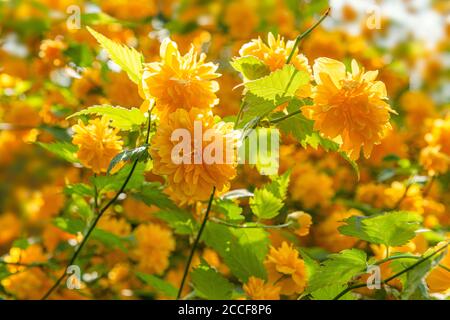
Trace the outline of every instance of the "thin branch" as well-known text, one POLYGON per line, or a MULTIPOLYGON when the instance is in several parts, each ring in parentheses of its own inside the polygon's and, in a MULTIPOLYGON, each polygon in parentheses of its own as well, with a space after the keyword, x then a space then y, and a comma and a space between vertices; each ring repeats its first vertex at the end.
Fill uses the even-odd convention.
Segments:
MULTIPOLYGON (((415 263, 399 272, 384 280, 380 283, 385 285, 392 280, 411 270, 422 263, 436 255, 448 247, 449 243, 448 241, 445 245, 435 251, 431 254, 425 257, 419 258, 419 260, 415 263)), ((343 296, 347 293, 355 289, 361 288, 367 286, 366 282, 361 284, 357 284, 349 287, 340 292, 333 300, 337 300, 343 296)), ((375 264, 380 264, 390 260, 394 260, 394 258, 398 256, 393 256, 388 259, 384 259, 375 264)), ((406 256, 401 257, 405 259, 406 256)))
MULTIPOLYGON (((100 211, 97 215, 94 221, 89 228, 86 234, 72 257, 69 262, 64 269, 64 273, 59 277, 55 283, 46 293, 40 300, 46 300, 60 284, 66 276, 66 271, 69 266, 73 265, 85 244, 86 244, 92 232, 103 215, 110 206, 115 203, 115 202, 124 191, 134 172, 140 159, 136 159, 133 164, 131 169, 129 173, 118 192, 115 195, 100 211)), ((148 143, 150 131, 151 123, 151 112, 149 112, 148 126, 146 139, 146 143, 148 143)))
POLYGON ((217 218, 212 217, 210 220, 215 223, 220 224, 234 228, 239 228, 248 229, 252 228, 269 229, 279 229, 288 227, 292 225, 292 222, 288 222, 283 224, 275 225, 270 225, 256 224, 252 225, 242 224, 242 225, 230 223, 217 218))
POLYGON ((192 260, 202 234, 209 216, 216 189, 217 188, 213 187, 209 200, 208 205, 203 221, 196 238, 191 250, 184 272, 180 287, 177 296, 177 300, 179 300, 181 296, 182 292, 192 260))
POLYGON ((272 120, 270 121, 272 125, 273 124, 278 123, 289 118, 298 114, 302 112, 301 109, 292 112, 288 114, 272 120))
POLYGON ((295 51, 301 40, 310 34, 315 28, 319 26, 322 22, 329 14, 331 9, 329 7, 326 11, 316 23, 311 27, 303 33, 296 38, 295 41, 294 45, 290 54, 286 62, 286 64, 289 64, 291 61, 294 55, 295 51))

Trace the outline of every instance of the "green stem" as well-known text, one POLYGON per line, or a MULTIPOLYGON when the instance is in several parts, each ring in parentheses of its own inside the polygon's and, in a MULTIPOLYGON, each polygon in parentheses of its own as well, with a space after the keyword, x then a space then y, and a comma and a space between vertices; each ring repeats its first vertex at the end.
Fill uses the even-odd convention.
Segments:
POLYGON ((302 112, 301 109, 299 110, 297 110, 290 113, 284 116, 282 116, 278 118, 274 119, 270 121, 272 125, 273 124, 278 123, 289 118, 298 114, 302 112))
MULTIPOLYGON (((387 284, 392 280, 411 270, 422 263, 436 255, 440 252, 447 248, 449 244, 447 241, 446 245, 443 246, 431 254, 425 257, 420 258, 417 262, 397 273, 386 279, 381 282, 381 284, 387 284)), ((333 300, 337 300, 343 296, 347 293, 355 289, 356 289, 368 286, 367 285, 366 283, 360 283, 362 284, 357 284, 349 287, 340 292, 333 300)), ((400 257, 398 256, 392 256, 392 257, 381 260, 374 264, 378 265, 388 261, 396 259, 400 259, 400 257)), ((405 259, 406 256, 401 257, 405 259)), ((408 256, 409 259, 412 256, 408 256)))
MULTIPOLYGON (((59 277, 55 283, 45 294, 40 300, 45 300, 55 291, 66 276, 66 271, 69 266, 73 265, 85 244, 86 244, 92 232, 103 215, 110 206, 115 203, 115 202, 124 191, 134 172, 140 159, 136 159, 133 164, 131 169, 129 173, 118 192, 115 195, 99 212, 96 217, 94 221, 89 228, 87 232, 84 236, 80 244, 76 250, 74 254, 64 269, 64 273, 59 277)), ((149 136, 150 132, 151 122, 151 114, 149 111, 148 127, 147 132, 146 143, 148 143, 149 136)), ((97 202, 97 200, 94 201, 97 202)))
POLYGON ((291 222, 283 223, 285 224, 273 225, 264 225, 260 224, 250 225, 242 224, 242 225, 230 223, 216 218, 211 218, 210 220, 215 223, 225 225, 234 228, 241 228, 248 229, 252 228, 269 229, 279 229, 291 226, 292 224, 291 222))
POLYGON ((181 296, 184 286, 190 267, 195 251, 199 243, 202 234, 209 216, 216 189, 214 186, 210 196, 207 209, 200 228, 191 250, 184 272, 183 276, 177 296, 177 300, 179 300, 181 296))
POLYGON ((326 11, 316 23, 311 27, 303 33, 296 38, 295 41, 294 45, 290 54, 286 62, 286 64, 289 64, 291 61, 294 55, 296 49, 299 44, 300 41, 307 36, 317 27, 321 24, 324 19, 328 16, 330 12, 330 8, 329 7, 326 11))
POLYGON ((244 101, 243 99, 240 105, 240 108, 235 120, 234 127, 235 129, 237 125, 238 124, 240 119, 243 112, 244 105, 245 105, 244 101))

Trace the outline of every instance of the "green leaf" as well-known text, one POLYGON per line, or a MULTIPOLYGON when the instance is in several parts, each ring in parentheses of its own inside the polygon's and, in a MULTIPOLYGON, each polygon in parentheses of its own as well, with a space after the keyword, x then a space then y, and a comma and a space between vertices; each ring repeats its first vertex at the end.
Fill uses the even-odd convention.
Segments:
POLYGON ((298 89, 309 82, 309 77, 306 72, 297 70, 293 65, 287 65, 280 69, 275 71, 265 77, 244 83, 248 91, 258 97, 269 100, 275 101, 283 97, 294 97, 298 89))
POLYGON ((75 154, 78 150, 78 147, 70 143, 66 142, 61 142, 47 143, 37 142, 38 145, 50 152, 69 162, 73 163, 77 163, 79 162, 75 154))
MULTIPOLYGON (((338 285, 332 284, 331 285, 321 288, 310 293, 313 300, 332 300, 345 289, 346 289, 347 285, 336 284, 338 285)), ((356 296, 351 292, 348 292, 343 296, 338 299, 340 300, 356 300, 356 296)))
POLYGON ((142 112, 138 108, 133 108, 129 109, 121 107, 116 107, 109 105, 96 105, 80 111, 75 113, 68 117, 68 118, 76 117, 82 115, 96 114, 97 115, 104 115, 108 117, 112 122, 112 126, 121 130, 127 131, 134 130, 146 122, 146 118, 142 112))
MULTIPOLYGON (((301 145, 305 148, 307 139, 312 135, 313 131, 314 121, 310 120, 305 117, 300 113, 298 113, 286 119, 281 121, 276 124, 279 129, 285 134, 290 134, 299 141, 301 145)), ((275 113, 274 116, 279 117, 286 115, 280 112, 281 113, 275 113)), ((290 114, 294 111, 289 111, 290 114)), ((290 109, 288 106, 288 110, 290 109)))
POLYGON ((183 235, 188 235, 193 234, 196 228, 197 224, 190 213, 181 209, 177 209, 173 210, 163 210, 153 214, 158 218, 166 222, 173 229, 175 233, 183 235))
POLYGON ((141 146, 133 149, 123 151, 115 156, 111 161, 107 170, 108 175, 112 169, 118 164, 121 162, 130 161, 132 162, 136 160, 141 161, 145 161, 148 157, 149 155, 147 151, 148 149, 148 144, 145 144, 141 146))
POLYGON ((150 286, 157 291, 163 293, 165 296, 173 298, 177 297, 178 289, 176 288, 171 284, 166 281, 165 281, 154 275, 147 274, 139 272, 135 274, 144 282, 150 286))
MULTIPOLYGON (((428 259, 413 268, 399 277, 402 284, 401 300, 407 300, 414 294, 421 284, 424 284, 424 278, 426 274, 431 270, 432 264, 433 259, 428 259)), ((391 262, 390 267, 395 274, 409 267, 418 261, 415 259, 399 259, 391 262)))
POLYGON ((313 275, 309 282, 309 291, 312 292, 330 286, 330 284, 337 285, 346 285, 352 278, 361 273, 366 271, 367 264, 366 261, 367 258, 366 253, 358 249, 346 249, 337 254, 331 254, 328 259, 324 261, 318 270, 313 275))
POLYGON ((53 220, 53 224, 57 227, 64 231, 65 231, 71 234, 75 234, 75 235, 79 232, 83 232, 84 228, 85 228, 85 224, 82 220, 63 217, 58 217, 53 220))
POLYGON ((243 282, 247 282, 250 276, 254 276, 263 279, 267 278, 266 271, 264 265, 264 260, 268 251, 269 241, 267 232, 265 230, 253 228, 251 229, 241 229, 231 228, 218 224, 208 222, 202 237, 206 244, 218 252, 232 273, 243 282))
POLYGON ((78 183, 74 184, 70 184, 66 186, 65 185, 64 192, 66 195, 73 195, 75 194, 81 196, 94 196, 94 192, 92 187, 86 184, 82 183, 78 183))
POLYGON ((20 239, 18 239, 14 240, 11 246, 11 248, 19 248, 24 250, 25 249, 29 247, 30 243, 28 240, 29 239, 22 238, 20 239))
POLYGON ((272 178, 272 182, 266 185, 265 188, 277 197, 283 200, 287 199, 286 198, 288 187, 289 186, 291 170, 287 170, 284 174, 274 177, 270 177, 272 178))
POLYGON ((280 211, 283 206, 283 201, 275 196, 275 195, 266 189, 256 189, 254 192, 254 197, 250 199, 250 206, 253 212, 258 218, 265 219, 271 219, 278 215, 280 211))
POLYGON ((84 197, 77 194, 73 194, 72 197, 71 205, 74 210, 72 211, 74 212, 78 215, 82 217, 85 221, 89 221, 93 214, 91 207, 87 202, 84 197))
POLYGON ((231 221, 236 222, 244 220, 245 218, 242 214, 243 209, 237 204, 234 202, 230 200, 226 199, 216 199, 214 202, 213 207, 213 211, 224 215, 228 221, 231 221))
POLYGON ((415 231, 419 229, 422 218, 418 214, 402 211, 398 211, 365 217, 354 216, 344 220, 346 225, 340 226, 339 230, 342 234, 355 237, 376 244, 383 244, 389 246, 400 246, 405 244, 410 240, 416 236, 415 231))
POLYGON ((122 251, 126 253, 128 251, 124 244, 126 240, 108 231, 101 229, 97 227, 92 232, 92 238, 100 242, 109 248, 118 248, 122 250, 122 251))
POLYGON ((253 213, 261 219, 269 219, 273 218, 278 215, 280 211, 284 205, 282 201, 286 199, 286 195, 289 182, 290 175, 290 171, 288 171, 282 175, 278 177, 272 177, 272 182, 266 185, 260 189, 255 189, 253 198, 250 199, 249 203, 253 213))
POLYGON ((143 64, 144 60, 143 55, 137 51, 133 48, 128 47, 122 44, 117 43, 111 40, 87 26, 88 31, 93 35, 100 44, 108 53, 111 59, 124 70, 132 81, 137 84, 140 82, 143 68, 143 64))
POLYGON ((94 60, 94 55, 93 55, 91 50, 87 44, 71 43, 68 48, 64 53, 67 56, 78 66, 83 67, 87 67, 92 66, 92 64, 94 60))
POLYGON ((242 57, 236 58, 231 62, 230 61, 231 66, 237 71, 241 73, 246 78, 244 79, 253 80, 258 79, 267 75, 270 74, 270 69, 259 59, 253 56, 246 56, 242 57))
MULTIPOLYGON (((99 192, 118 191, 121 187, 127 178, 134 164, 127 164, 117 173, 113 175, 109 175, 93 177, 91 179, 92 183, 96 186, 99 192)), ((125 188, 125 190, 136 189, 140 188, 144 182, 144 177, 145 163, 138 163, 134 171, 125 188)))
POLYGON ((137 193, 134 194, 134 197, 139 200, 144 202, 146 205, 150 206, 154 205, 162 209, 177 209, 176 205, 172 201, 163 191, 164 187, 158 182, 144 182, 144 183, 137 193))
POLYGON ((195 268, 191 274, 192 282, 196 292, 199 296, 205 298, 209 300, 227 300, 231 299, 233 289, 233 285, 225 278, 219 273, 206 264, 203 264, 196 268, 195 268))

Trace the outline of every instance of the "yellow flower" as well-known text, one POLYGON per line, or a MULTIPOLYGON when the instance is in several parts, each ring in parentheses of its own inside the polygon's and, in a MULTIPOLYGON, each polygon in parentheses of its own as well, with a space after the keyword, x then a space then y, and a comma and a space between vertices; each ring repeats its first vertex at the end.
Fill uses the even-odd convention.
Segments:
POLYGON ((312 224, 312 216, 302 211, 292 212, 288 217, 291 219, 294 219, 297 225, 295 232, 300 237, 308 235, 312 224))
MULTIPOLYGON (((254 56, 261 60, 265 64, 269 67, 270 71, 274 71, 283 68, 294 47, 294 41, 290 40, 286 41, 279 34, 277 38, 269 31, 268 36, 267 44, 264 43, 261 38, 254 39, 250 42, 243 45, 239 52, 240 56, 254 56)), ((298 53, 298 48, 296 48, 291 62, 298 70, 302 70, 311 75, 311 69, 308 63, 308 59, 302 54, 298 53)))
POLYGON ((1 215, 0 216, 0 246, 7 244, 14 239, 20 235, 21 225, 21 223, 19 219, 15 214, 11 213, 5 213, 1 215))
POLYGON ((280 288, 281 287, 269 284, 265 284, 264 280, 251 276, 246 284, 244 284, 243 288, 246 294, 250 299, 255 300, 280 300, 280 288))
POLYGON ((360 211, 353 209, 349 209, 351 210, 345 211, 337 210, 330 214, 326 219, 321 222, 313 229, 314 233, 314 238, 317 245, 326 249, 332 252, 338 252, 342 250, 351 248, 358 242, 357 238, 344 235, 339 232, 338 228, 344 224, 343 220, 344 220, 352 216, 358 216, 362 215, 360 211))
POLYGON ((333 139, 338 137, 341 141, 341 149, 347 153, 351 159, 355 160, 359 159, 361 147, 367 159, 370 155, 373 147, 381 142, 387 131, 391 129, 389 112, 394 112, 385 101, 387 97, 385 85, 379 81, 375 81, 378 72, 374 71, 364 72, 353 59, 352 63, 352 73, 346 73, 345 65, 338 61, 327 58, 318 58, 313 67, 315 80, 318 86, 313 91, 314 106, 304 108, 306 117, 315 120, 314 127, 327 137, 333 139))
POLYGON ((127 0, 100 0, 100 6, 103 11, 117 18, 127 20, 131 20, 142 19, 156 15, 158 12, 158 5, 157 1, 153 0, 143 1, 133 1, 131 2, 127 0))
POLYGON ((139 90, 141 96, 147 100, 143 105, 148 107, 151 101, 155 101, 157 110, 165 116, 179 108, 183 108, 189 110, 194 107, 204 109, 212 107, 219 102, 215 93, 219 88, 218 82, 213 80, 220 76, 216 71, 218 67, 212 63, 205 63, 206 55, 202 53, 199 57, 193 47, 183 56, 179 53, 176 43, 167 38, 161 45, 160 54, 162 61, 153 63, 146 64, 139 90))
POLYGON ((441 146, 428 146, 421 150, 419 159, 421 164, 428 172, 432 176, 438 174, 443 174, 447 172, 450 164, 450 157, 444 153, 440 152, 441 146))
POLYGON ((246 1, 235 1, 228 5, 225 12, 225 21, 229 28, 229 32, 231 36, 236 38, 243 39, 249 37, 257 26, 259 22, 259 18, 256 12, 256 8, 246 1))
POLYGON ((402 95, 400 102, 401 105, 406 112, 406 120, 408 127, 412 130, 420 130, 424 123, 426 119, 435 116, 435 108, 433 100, 423 92, 415 91, 409 91, 402 95))
POLYGON ((156 224, 141 224, 134 231, 137 243, 135 253, 138 260, 138 267, 140 271, 152 274, 161 274, 165 271, 169 264, 169 258, 171 253, 175 248, 175 241, 171 231, 156 224))
MULTIPOLYGON (((447 270, 439 266, 435 266, 428 275, 426 279, 427 284, 430 292, 435 293, 448 293, 450 290, 450 271, 447 270)), ((445 267, 450 268, 450 252, 447 247, 447 252, 443 259, 440 261, 440 265, 442 265, 445 267)), ((442 242, 436 246, 434 250, 438 249, 446 243, 442 242)))
POLYGON ((221 122, 215 123, 211 111, 205 112, 196 108, 189 110, 179 109, 169 115, 165 122, 161 122, 152 140, 150 151, 153 161, 153 173, 160 175, 167 175, 169 186, 168 192, 174 200, 184 203, 189 203, 208 199, 214 185, 219 193, 228 189, 232 178, 236 176, 236 168, 234 148, 234 142, 232 124, 221 122), (212 132, 214 145, 218 145, 218 149, 222 148, 222 154, 218 160, 210 163, 205 156, 207 148, 211 146, 203 136, 196 138, 198 131, 194 130, 195 127, 201 127, 201 133, 212 132), (186 129, 189 134, 186 141, 172 140, 172 134, 179 129, 186 129), (174 149, 181 144, 185 144, 187 149, 174 149), (196 145, 195 140, 201 140, 201 150, 196 145), (174 151, 179 158, 176 162, 173 156, 174 151))
POLYGON ((105 117, 100 118, 102 119, 97 118, 89 121, 89 125, 85 125, 80 119, 77 125, 73 126, 74 135, 72 142, 80 148, 77 153, 77 157, 85 167, 92 169, 94 173, 106 172, 112 159, 122 150, 122 142, 117 134, 119 130, 109 127, 109 120, 105 117))
POLYGON ((266 259, 265 264, 268 274, 269 281, 276 284, 281 287, 280 294, 289 295, 302 292, 306 285, 306 271, 304 261, 299 258, 299 253, 293 246, 283 242, 281 246, 277 250, 273 247, 270 248, 270 252, 266 259))
POLYGON ((298 167, 292 172, 296 174, 292 179, 292 183, 290 187, 291 194, 293 199, 301 202, 304 208, 311 209, 319 206, 323 207, 328 205, 334 194, 333 185, 333 180, 326 174, 317 170, 310 164, 308 163, 298 167))
MULTIPOLYGON (((272 71, 280 69, 285 65, 288 58, 294 48, 294 41, 289 40, 285 42, 284 38, 279 35, 275 38, 271 31, 268 35, 267 45, 263 42, 261 38, 255 39, 248 43, 243 45, 239 52, 240 56, 253 56, 259 59, 272 71)), ((298 53, 298 48, 296 48, 292 59, 290 63, 294 65, 298 70, 306 72, 311 78, 311 69, 308 63, 308 59, 302 54, 298 53)), ((297 90, 297 96, 305 98, 311 96, 311 85, 308 83, 297 90)))
POLYGON ((123 218, 116 218, 109 214, 102 217, 99 222, 98 227, 103 230, 107 231, 118 236, 123 237, 129 236, 131 229, 131 225, 123 218))
POLYGON ((450 156, 450 113, 443 119, 438 119, 433 122, 431 131, 425 137, 426 142, 431 146, 440 146, 440 152, 442 152, 448 156, 450 156))

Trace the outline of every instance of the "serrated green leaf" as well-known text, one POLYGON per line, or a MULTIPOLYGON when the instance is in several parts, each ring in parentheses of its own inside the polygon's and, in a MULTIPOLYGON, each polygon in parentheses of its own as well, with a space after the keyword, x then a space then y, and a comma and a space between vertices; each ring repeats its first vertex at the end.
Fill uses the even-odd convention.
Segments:
POLYGON ((129 109, 121 107, 116 107, 109 105, 96 105, 80 111, 75 113, 68 117, 69 118, 76 117, 82 115, 96 114, 97 115, 104 115, 108 117, 111 121, 112 126, 121 130, 128 131, 133 130, 137 128, 141 125, 146 122, 146 118, 142 112, 138 108, 133 108, 129 109))
MULTIPOLYGON (((312 135, 313 131, 314 121, 306 118, 302 113, 298 113, 277 123, 276 125, 282 132, 286 134, 290 134, 294 137, 305 147, 305 142, 307 138, 312 135)), ((307 102, 299 99, 292 99, 286 109, 289 114, 296 112, 307 102)), ((272 115, 274 119, 287 115, 285 113, 279 112, 272 115)))
POLYGON ((140 82, 142 73, 144 59, 142 54, 137 51, 133 48, 128 47, 125 45, 115 42, 111 40, 87 26, 88 31, 93 35, 100 44, 108 53, 111 59, 124 70, 132 81, 137 84, 140 82))
POLYGON ((160 292, 164 294, 165 296, 173 298, 177 297, 178 289, 176 288, 171 284, 166 281, 165 281, 154 275, 147 274, 139 272, 135 274, 144 282, 153 288, 159 293, 160 292))
MULTIPOLYGON (((96 187, 99 192, 118 191, 121 187, 127 178, 134 164, 127 164, 120 170, 116 174, 112 175, 99 176, 90 178, 92 182, 96 187)), ((138 163, 134 171, 125 188, 125 190, 135 189, 139 189, 143 185, 144 181, 144 177, 145 163, 138 163)))
POLYGON ((267 100, 274 101, 284 97, 294 97, 298 89, 309 82, 309 77, 306 72, 297 70, 293 65, 286 65, 281 69, 277 70, 265 77, 245 83, 245 86, 249 92, 256 96, 267 100))
POLYGON ((154 214, 158 218, 166 222, 173 229, 175 233, 183 235, 188 235, 193 234, 196 228, 197 223, 190 213, 181 209, 177 209, 173 210, 162 210, 154 214))
POLYGON ((267 189, 256 189, 254 192, 254 197, 250 199, 250 206, 253 212, 258 218, 263 219, 271 219, 278 215, 280 211, 283 206, 283 201, 277 197, 267 189))
POLYGON ((75 183, 77 184, 72 184, 65 186, 64 191, 65 195, 71 195, 75 194, 81 196, 94 196, 94 192, 91 186, 88 185, 83 183, 75 183))
MULTIPOLYGON (((432 266, 432 259, 428 259, 413 268, 399 277, 402 284, 402 290, 400 296, 402 300, 407 300, 414 294, 421 284, 424 284, 424 279, 425 275, 429 272, 432 266)), ((390 268, 395 274, 409 267, 418 261, 414 259, 399 259, 391 262, 390 268)))
POLYGON ((346 285, 352 278, 361 273, 366 271, 367 263, 367 257, 365 252, 358 249, 346 249, 337 254, 333 254, 329 255, 328 259, 324 261, 318 270, 313 275, 309 282, 309 291, 313 292, 327 287, 331 284, 336 285, 346 285))
POLYGON ((290 170, 280 176, 272 177, 272 181, 260 189, 255 189, 254 196, 250 199, 249 203, 253 213, 260 219, 271 219, 278 215, 280 211, 283 207, 283 201, 286 197, 290 176, 290 170))
POLYGON ((277 197, 283 200, 285 200, 287 195, 288 187, 289 186, 291 170, 287 170, 285 173, 279 176, 273 177, 271 182, 265 186, 265 188, 277 197))
POLYGON ((145 161, 148 157, 149 155, 147 151, 148 147, 148 144, 145 144, 145 145, 137 147, 133 149, 123 151, 116 155, 111 161, 107 170, 108 175, 112 169, 118 164, 123 161, 123 162, 128 161, 145 161))
POLYGON ((75 235, 79 232, 83 232, 86 223, 79 219, 74 219, 63 217, 58 217, 53 220, 53 224, 57 227, 64 231, 65 231, 71 234, 75 234, 75 235))
MULTIPOLYGON (((327 286, 319 289, 310 293, 311 296, 313 300, 332 300, 341 292, 347 287, 346 285, 334 284, 327 286)), ((351 292, 349 292, 338 299, 340 300, 356 300, 356 296, 351 292)))
POLYGON ((218 199, 214 201, 213 207, 213 211, 216 212, 223 214, 228 221, 238 222, 244 220, 244 216, 241 215, 243 209, 238 205, 232 201, 227 199, 218 199))
POLYGON ((147 205, 150 206, 154 205, 162 209, 176 209, 177 207, 167 195, 163 192, 164 186, 157 182, 144 182, 141 188, 134 195, 135 198, 143 202, 147 205))
POLYGON ((79 162, 75 154, 78 150, 78 147, 70 143, 66 142, 61 142, 47 143, 37 142, 38 145, 43 148, 52 153, 69 162, 73 163, 77 163, 79 162))
POLYGON ((264 260, 268 251, 269 241, 267 232, 261 229, 241 229, 231 228, 218 224, 208 222, 202 237, 206 244, 216 250, 223 259, 225 264, 229 267, 232 273, 243 282, 247 282, 250 276, 254 276, 263 279, 267 278, 266 271, 264 265, 264 260))
POLYGON ((128 251, 124 244, 126 240, 110 232, 97 227, 91 232, 92 239, 99 241, 103 244, 109 248, 118 248, 124 252, 128 252, 128 251))
POLYGON ((253 56, 246 56, 240 57, 235 59, 230 63, 235 70, 241 73, 246 78, 244 79, 253 80, 258 79, 267 75, 270 73, 270 69, 259 59, 253 56))
POLYGON ((378 244, 383 244, 389 246, 400 246, 405 244, 410 240, 416 236, 415 231, 419 229, 422 218, 417 214, 409 212, 397 211, 367 217, 353 216, 343 221, 347 224, 339 227, 339 231, 344 235, 353 236, 371 243, 378 244))
POLYGON ((207 265, 203 264, 193 270, 191 274, 192 282, 196 292, 199 296, 211 300, 227 300, 231 299, 233 289, 233 285, 225 278, 219 273, 207 265))

